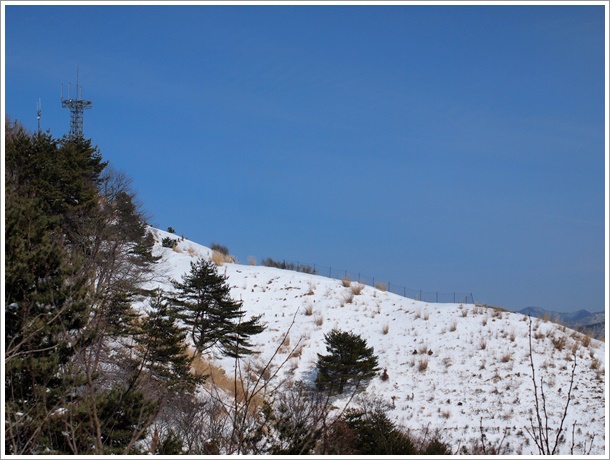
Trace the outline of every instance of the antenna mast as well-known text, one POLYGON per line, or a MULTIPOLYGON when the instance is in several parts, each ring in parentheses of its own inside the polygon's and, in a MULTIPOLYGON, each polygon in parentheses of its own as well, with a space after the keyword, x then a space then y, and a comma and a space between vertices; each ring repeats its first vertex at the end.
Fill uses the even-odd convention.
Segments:
POLYGON ((41 103, 41 99, 39 98, 37 105, 37 113, 38 129, 38 133, 40 133, 41 129, 41 116, 42 112, 41 103))
POLYGON ((68 99, 64 99, 63 92, 63 84, 62 86, 61 97, 62 107, 70 109, 70 137, 79 137, 83 135, 83 122, 84 118, 83 113, 85 109, 90 109, 92 105, 91 101, 82 99, 82 88, 79 87, 79 70, 77 66, 76 93, 76 97, 71 99, 70 83, 68 83, 68 99))

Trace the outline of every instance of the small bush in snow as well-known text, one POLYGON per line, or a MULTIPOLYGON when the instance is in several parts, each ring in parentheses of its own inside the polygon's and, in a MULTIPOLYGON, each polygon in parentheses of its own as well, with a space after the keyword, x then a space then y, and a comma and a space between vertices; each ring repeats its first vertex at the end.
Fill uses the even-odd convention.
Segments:
POLYGON ((229 250, 226 246, 213 242, 212 243, 210 247, 213 251, 216 251, 226 256, 229 256, 229 250))
POLYGON ((376 283, 375 287, 379 290, 383 292, 386 292, 387 290, 387 286, 386 284, 382 282, 377 282, 379 283, 376 283))
POLYGON ((169 237, 166 237, 162 239, 162 247, 172 248, 176 246, 178 241, 169 237))
POLYGON ((345 277, 341 278, 342 287, 350 287, 352 282, 351 278, 349 277, 345 277))

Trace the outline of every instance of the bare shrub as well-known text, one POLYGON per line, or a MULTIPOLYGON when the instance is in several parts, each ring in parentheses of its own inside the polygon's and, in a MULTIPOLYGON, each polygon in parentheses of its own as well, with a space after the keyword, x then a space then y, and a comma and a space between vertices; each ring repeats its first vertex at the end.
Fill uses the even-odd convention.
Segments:
POLYGON ((511 361, 511 357, 510 353, 506 353, 502 355, 500 361, 503 363, 507 363, 511 361))
POLYGON ((353 303, 354 298, 354 294, 350 292, 344 297, 345 303, 349 304, 353 303))
POLYGON ((352 281, 350 277, 342 277, 341 280, 342 286, 345 287, 350 287, 352 282, 352 281))
POLYGON ((559 351, 563 351, 567 341, 567 336, 563 335, 561 335, 557 337, 553 336, 551 339, 552 342, 554 347, 559 351))
POLYGON ((313 313, 313 305, 311 304, 307 304, 305 307, 304 312, 306 316, 311 316, 313 313))
POLYGON ((427 357, 424 357, 419 359, 417 365, 418 369, 420 372, 424 372, 428 367, 428 365, 429 361, 427 357))
POLYGON ((305 345, 306 344, 300 344, 300 345, 293 349, 294 350, 290 353, 289 358, 300 358, 302 354, 303 349, 305 345))
POLYGON ((487 341, 485 337, 481 337, 479 343, 481 349, 484 350, 486 349, 487 345, 487 341))
POLYGON ((357 283, 352 285, 351 286, 351 292, 355 295, 360 295, 365 286, 363 285, 365 284, 357 283))
POLYGON ((322 314, 318 312, 319 313, 316 313, 314 320, 315 325, 319 327, 323 325, 324 321, 324 318, 322 314))
POLYGON ((250 256, 249 258, 248 256, 248 264, 251 266, 256 266, 257 264, 256 258, 254 256, 250 256))
POLYGON ((462 317, 467 317, 468 315, 468 310, 466 309, 462 309, 461 312, 462 317))
POLYGON ((379 290, 383 292, 386 292, 387 290, 387 286, 386 284, 382 282, 377 282, 379 283, 376 283, 375 287, 379 290))
POLYGON ((450 329, 448 329, 452 332, 456 331, 457 327, 457 325, 456 321, 452 321, 450 325, 450 329))
POLYGON ((429 320, 429 312, 426 310, 424 313, 423 318, 425 321, 429 320))
POLYGON ((234 263, 234 259, 230 256, 218 251, 214 250, 213 249, 211 259, 213 263, 217 265, 217 266, 221 266, 225 263, 234 263))

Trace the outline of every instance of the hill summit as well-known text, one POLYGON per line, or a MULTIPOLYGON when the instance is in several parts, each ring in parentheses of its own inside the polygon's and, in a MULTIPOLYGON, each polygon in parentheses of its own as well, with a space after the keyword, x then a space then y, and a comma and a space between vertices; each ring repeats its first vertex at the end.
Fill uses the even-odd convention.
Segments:
MULTIPOLYGON (((461 445, 473 445, 485 440, 488 446, 500 447, 508 454, 539 454, 531 432, 536 420, 536 398, 543 390, 546 413, 544 421, 552 431, 564 426, 558 449, 561 454, 578 453, 603 454, 605 444, 605 343, 543 318, 531 318, 523 314, 473 304, 431 303, 409 299, 368 286, 288 270, 218 261, 218 270, 226 276, 234 299, 242 300, 247 316, 260 316, 266 330, 251 340, 260 353, 250 358, 250 369, 265 368, 272 374, 276 385, 289 381, 314 382, 316 357, 325 352, 324 335, 335 329, 357 333, 372 346, 386 375, 373 378, 360 397, 374 398, 383 401, 393 421, 408 431, 424 436, 435 431, 459 453, 461 445), (569 403, 562 426, 562 418, 569 398, 569 403), (535 371, 536 389, 531 378, 535 371)), ((214 250, 158 229, 150 229, 155 239, 155 254, 161 256, 158 269, 163 279, 150 284, 171 291, 171 280, 180 278, 197 258, 213 259, 214 250), (162 240, 169 238, 177 239, 173 248, 163 247, 162 240)), ((234 361, 228 358, 209 356, 210 360, 229 375, 234 373, 234 361)), ((347 403, 347 398, 338 397, 334 404, 338 408, 347 403)))

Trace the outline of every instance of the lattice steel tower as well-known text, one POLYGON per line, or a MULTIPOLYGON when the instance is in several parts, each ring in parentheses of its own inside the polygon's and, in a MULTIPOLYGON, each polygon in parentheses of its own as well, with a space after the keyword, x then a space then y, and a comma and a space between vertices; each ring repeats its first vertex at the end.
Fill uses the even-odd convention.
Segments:
POLYGON ((83 135, 83 111, 92 107, 92 101, 82 99, 82 87, 79 86, 78 71, 77 67, 76 94, 76 98, 71 98, 70 89, 70 84, 68 84, 68 99, 64 99, 63 89, 63 85, 62 83, 61 97, 62 107, 70 109, 70 137, 77 137, 83 135))

